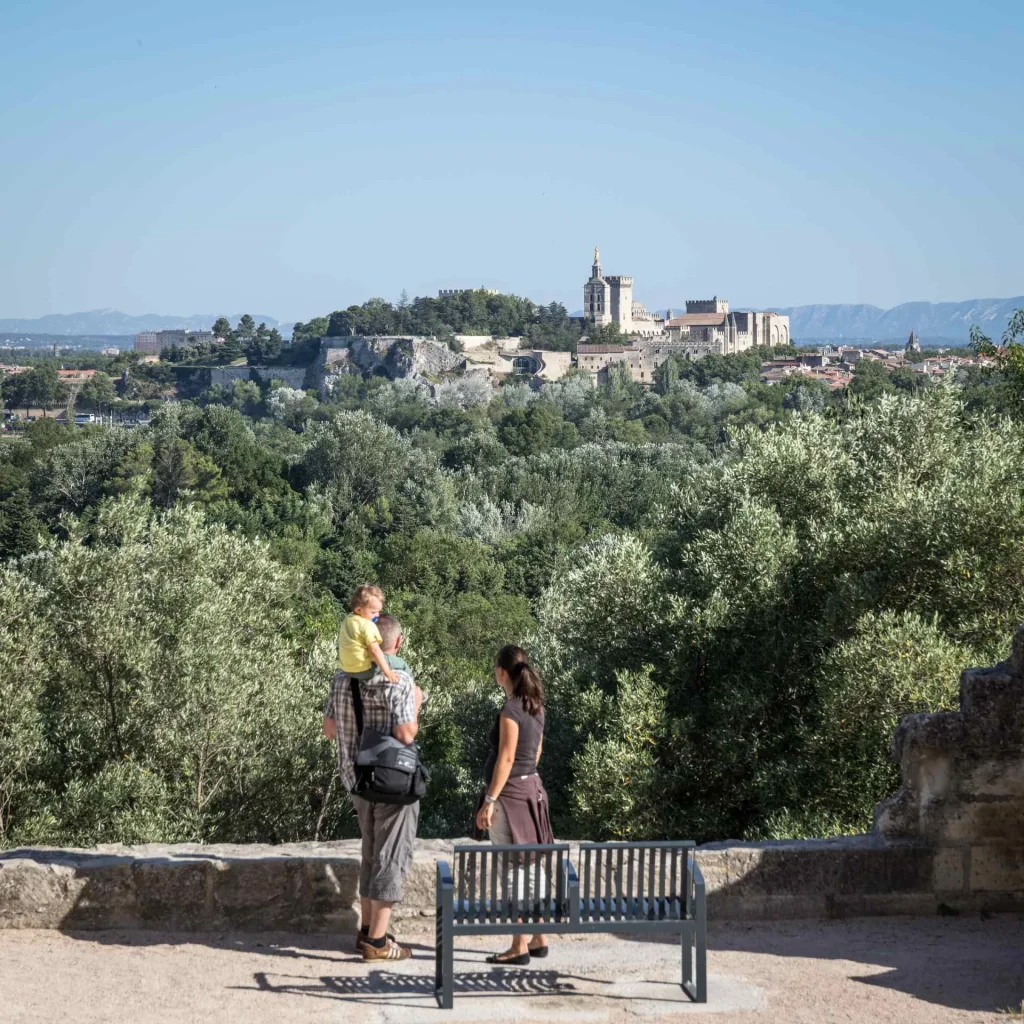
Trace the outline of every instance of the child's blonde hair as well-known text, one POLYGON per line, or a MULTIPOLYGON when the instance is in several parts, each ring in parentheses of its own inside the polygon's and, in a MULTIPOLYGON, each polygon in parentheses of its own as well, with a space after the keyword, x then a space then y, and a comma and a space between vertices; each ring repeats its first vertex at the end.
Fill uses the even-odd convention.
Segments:
POLYGON ((378 586, 369 584, 365 584, 356 588, 352 595, 350 603, 350 610, 354 612, 359 607, 364 607, 370 598, 377 598, 383 606, 385 599, 384 591, 378 586))

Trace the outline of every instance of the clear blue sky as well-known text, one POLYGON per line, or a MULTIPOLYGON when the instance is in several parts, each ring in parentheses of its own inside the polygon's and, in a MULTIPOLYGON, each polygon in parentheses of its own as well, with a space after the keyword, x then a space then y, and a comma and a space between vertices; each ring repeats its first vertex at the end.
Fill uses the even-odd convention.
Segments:
POLYGON ((1024 293, 1024 4, 1021 0, 781 2, 759 0, 507 3, 181 0, 144 2, 4 0, 0 13, 0 317, 111 307, 131 313, 257 312, 299 320, 376 295, 431 294, 439 287, 488 286, 578 308, 595 243, 607 272, 635 275, 637 296, 653 308, 715 293, 750 305, 959 299, 1024 293))

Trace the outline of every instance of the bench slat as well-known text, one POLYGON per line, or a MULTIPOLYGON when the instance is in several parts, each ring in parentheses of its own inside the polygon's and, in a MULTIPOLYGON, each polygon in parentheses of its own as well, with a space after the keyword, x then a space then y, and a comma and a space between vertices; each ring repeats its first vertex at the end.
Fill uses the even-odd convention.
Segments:
POLYGON ((644 885, 645 853, 643 849, 638 851, 638 873, 637 896, 637 908, 635 916, 640 918, 641 914, 641 909, 645 892, 644 885))
POLYGON ((465 852, 459 852, 459 865, 458 872, 459 876, 458 889, 458 907, 456 915, 456 920, 462 920, 463 910, 465 903, 465 866, 466 856, 465 852))
POLYGON ((657 849, 652 847, 649 852, 648 899, 648 904, 647 913, 648 919, 653 919, 656 915, 656 883, 655 868, 657 849))
POLYGON ((583 888, 584 894, 588 900, 594 895, 590 882, 591 868, 591 861, 593 858, 593 850, 587 849, 587 863, 584 869, 583 888))
POLYGON ((628 863, 627 872, 628 876, 627 883, 627 890, 629 901, 629 916, 632 916, 633 911, 634 891, 634 866, 635 860, 634 851, 630 850, 628 853, 628 863))
POLYGON ((498 856, 496 852, 492 852, 491 859, 490 892, 490 904, 493 913, 498 905, 497 897, 498 891, 498 856))
POLYGON ((512 892, 510 910, 510 918, 514 920, 518 917, 519 895, 519 858, 513 854, 512 858, 512 892))
POLYGON ((658 918, 662 919, 668 916, 666 908, 666 855, 669 851, 663 848, 660 852, 660 863, 658 893, 658 918))
POLYGON ((670 910, 671 916, 678 917, 678 895, 679 891, 676 886, 678 850, 673 849, 672 853, 669 886, 670 898, 670 910))

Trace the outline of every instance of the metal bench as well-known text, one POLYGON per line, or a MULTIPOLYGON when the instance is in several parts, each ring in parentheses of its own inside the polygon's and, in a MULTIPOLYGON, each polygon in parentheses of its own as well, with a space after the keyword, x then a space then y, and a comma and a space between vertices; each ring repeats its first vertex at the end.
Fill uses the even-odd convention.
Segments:
POLYGON ((682 988, 694 1002, 706 1002, 706 904, 704 880, 694 858, 693 841, 623 843, 583 843, 579 848, 582 879, 570 861, 568 844, 523 846, 463 845, 454 848, 455 871, 443 860, 437 863, 435 992, 440 1009, 453 1008, 453 944, 455 935, 520 934, 542 932, 552 934, 608 932, 680 934, 682 949, 682 988))

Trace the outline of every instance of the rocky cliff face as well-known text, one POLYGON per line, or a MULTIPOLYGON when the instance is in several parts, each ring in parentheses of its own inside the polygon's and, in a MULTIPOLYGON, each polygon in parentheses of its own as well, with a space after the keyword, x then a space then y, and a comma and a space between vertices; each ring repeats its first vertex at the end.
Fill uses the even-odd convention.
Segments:
POLYGON ((365 337, 354 336, 345 338, 326 337, 322 339, 323 363, 323 388, 329 390, 332 377, 341 374, 381 375, 393 379, 412 377, 427 382, 462 366, 463 358, 443 344, 432 339, 417 337, 365 337))

